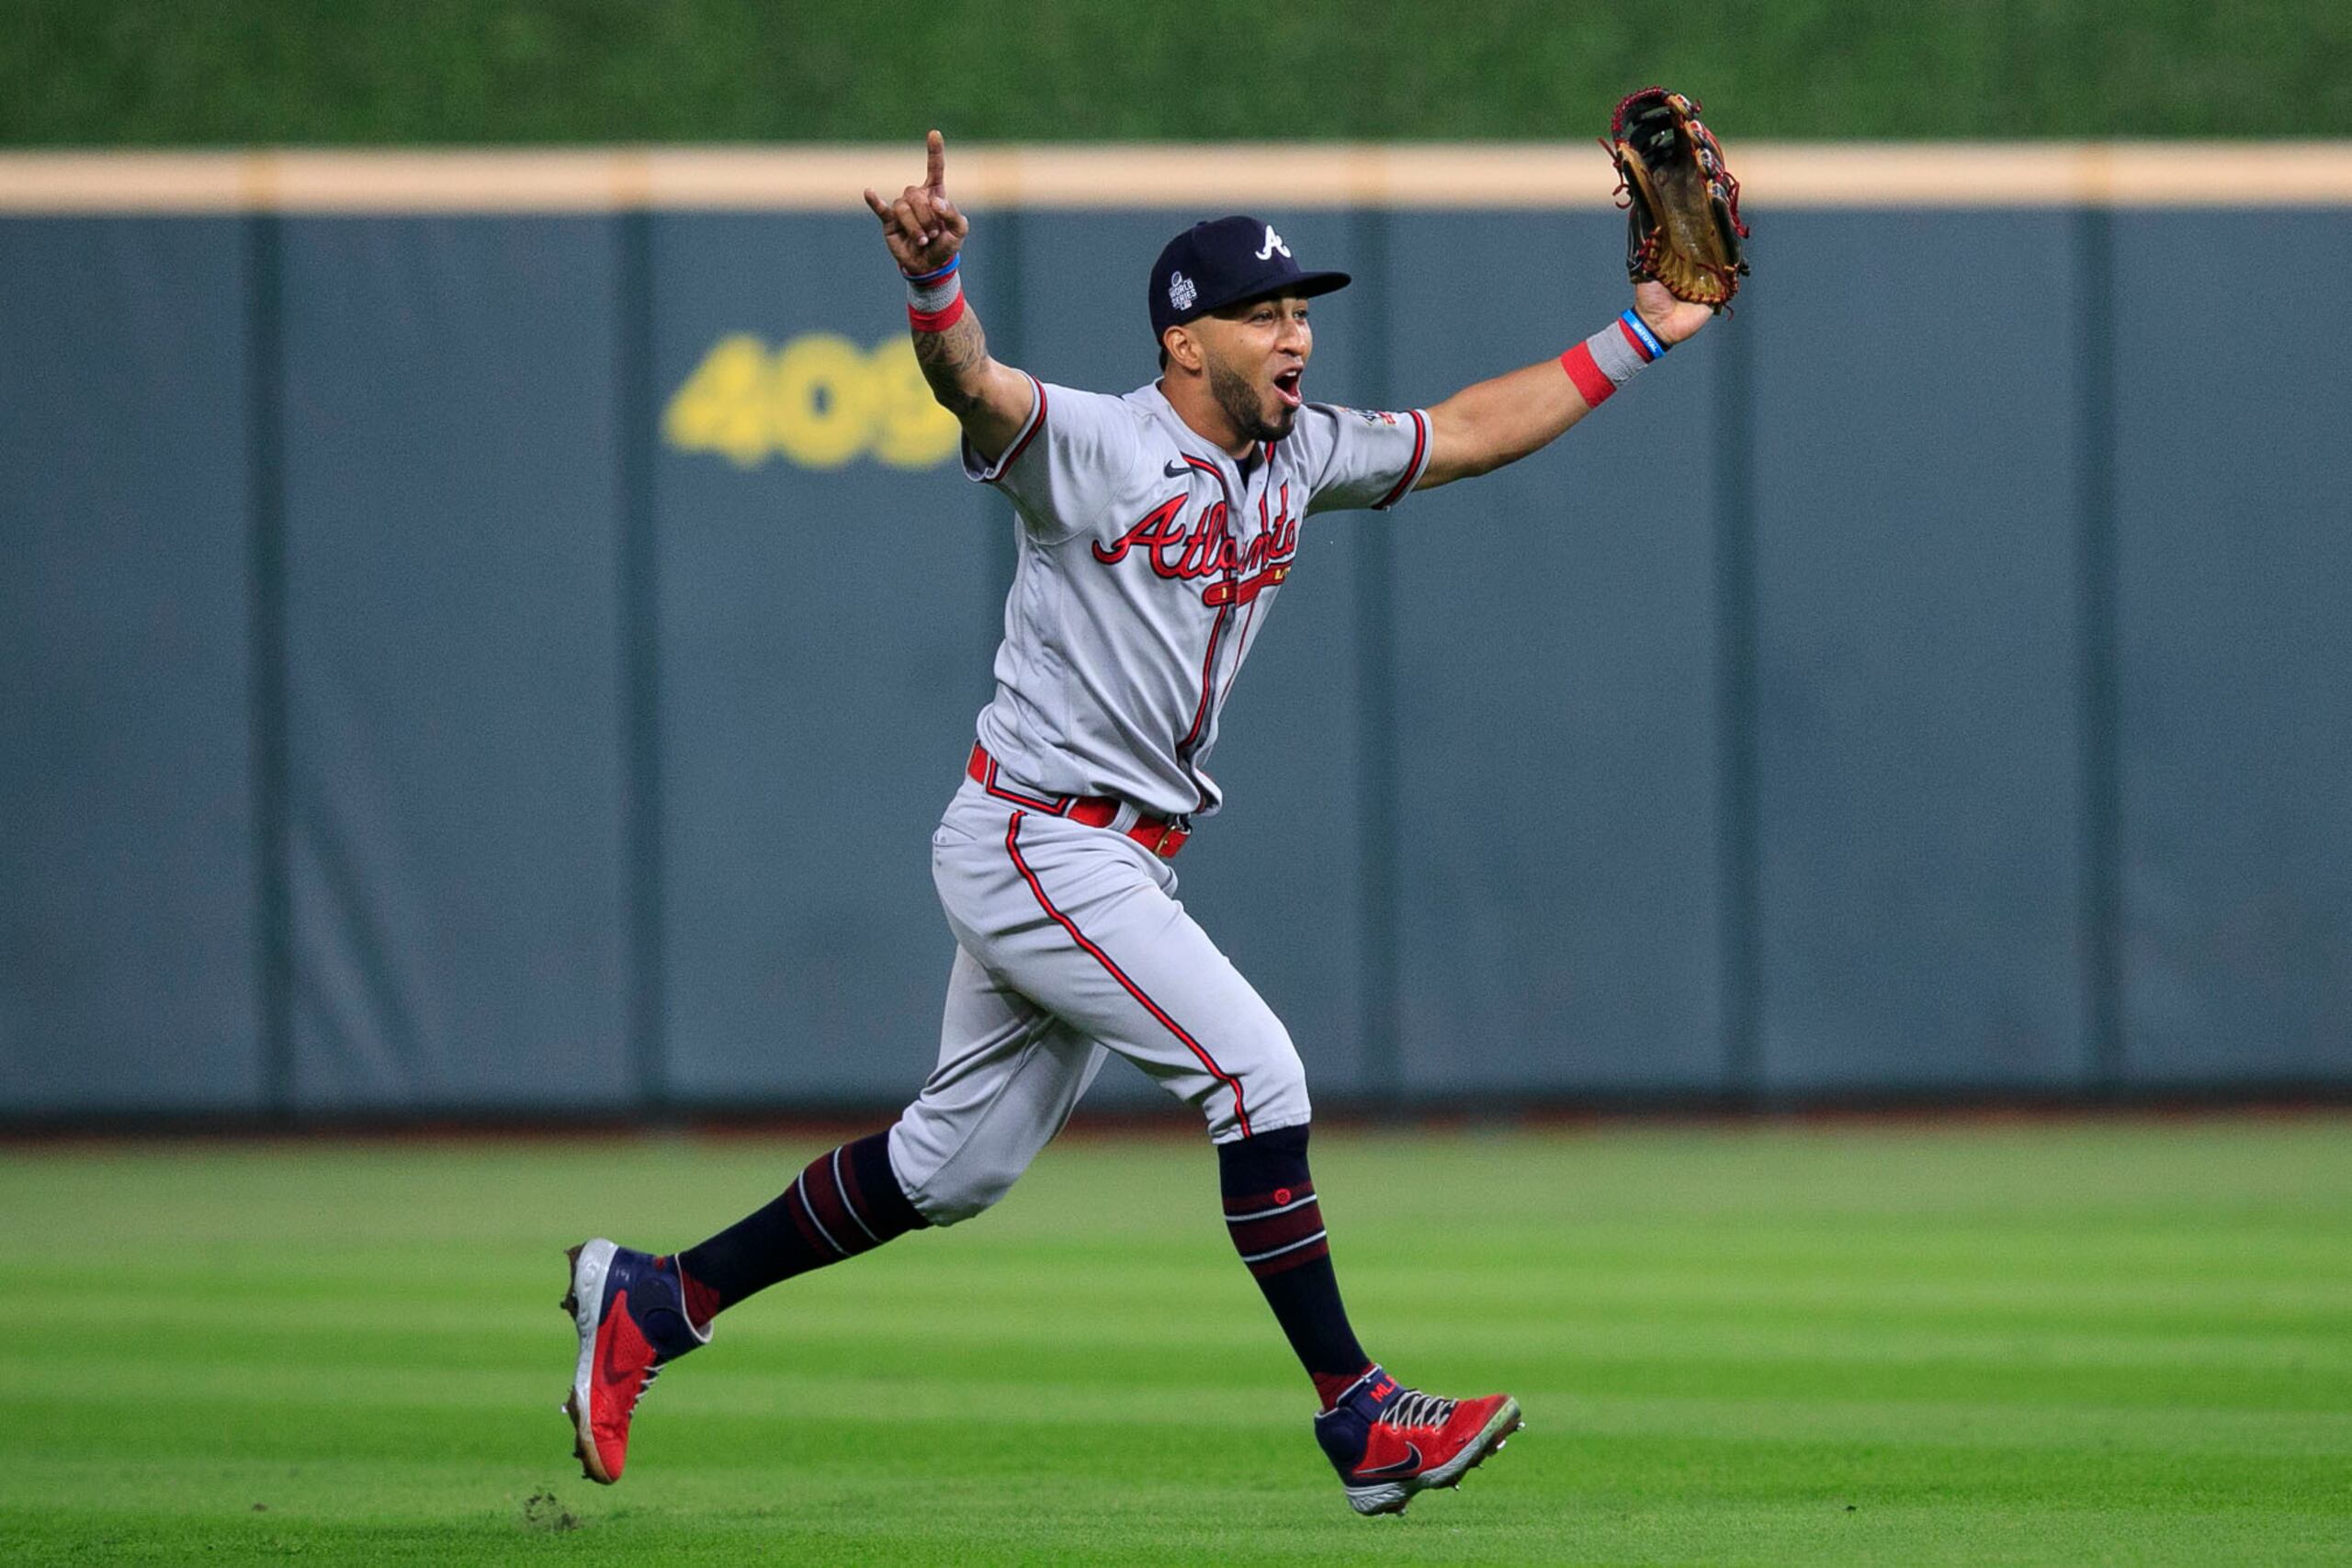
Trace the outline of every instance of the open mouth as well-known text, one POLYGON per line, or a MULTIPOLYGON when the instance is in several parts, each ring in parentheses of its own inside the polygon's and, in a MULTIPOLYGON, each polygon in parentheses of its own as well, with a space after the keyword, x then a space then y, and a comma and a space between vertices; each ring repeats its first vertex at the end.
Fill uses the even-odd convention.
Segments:
POLYGON ((1295 409, 1302 405, 1300 384, 1303 375, 1303 367, 1283 371, 1274 378, 1274 389, 1278 397, 1285 407, 1295 409))

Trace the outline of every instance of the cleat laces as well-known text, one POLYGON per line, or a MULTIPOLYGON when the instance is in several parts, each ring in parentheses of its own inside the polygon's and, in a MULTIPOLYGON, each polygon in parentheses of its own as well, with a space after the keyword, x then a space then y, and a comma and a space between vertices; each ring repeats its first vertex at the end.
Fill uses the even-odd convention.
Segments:
POLYGON ((1458 1401, 1415 1390, 1404 1390, 1395 1403, 1377 1418, 1379 1423, 1401 1428, 1419 1426, 1441 1427, 1451 1416, 1458 1401))
POLYGON ((636 1407, 651 1386, 662 1369, 662 1363, 657 1362, 648 1367, 630 1399, 628 1413, 633 1416, 636 1407))

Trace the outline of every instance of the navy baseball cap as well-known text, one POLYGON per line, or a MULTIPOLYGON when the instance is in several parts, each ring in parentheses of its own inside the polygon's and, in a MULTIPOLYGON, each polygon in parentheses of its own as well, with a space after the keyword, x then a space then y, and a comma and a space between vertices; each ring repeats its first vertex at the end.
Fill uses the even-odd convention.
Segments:
POLYGON ((1346 272, 1302 270, 1274 226, 1254 218, 1238 215, 1196 223, 1165 245, 1150 273, 1148 304, 1156 340, 1170 327, 1243 301, 1284 293, 1313 297, 1344 288, 1351 279, 1346 272))

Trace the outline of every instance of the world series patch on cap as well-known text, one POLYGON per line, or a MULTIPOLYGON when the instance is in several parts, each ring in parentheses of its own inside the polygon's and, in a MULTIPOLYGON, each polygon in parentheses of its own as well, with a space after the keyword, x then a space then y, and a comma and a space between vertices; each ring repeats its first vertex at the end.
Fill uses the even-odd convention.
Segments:
POLYGON ((1155 338, 1170 327, 1248 300, 1287 293, 1311 298, 1344 288, 1351 279, 1346 272, 1301 270, 1287 243, 1271 223, 1248 216, 1235 215, 1195 224, 1167 243, 1150 273, 1148 301, 1155 338))

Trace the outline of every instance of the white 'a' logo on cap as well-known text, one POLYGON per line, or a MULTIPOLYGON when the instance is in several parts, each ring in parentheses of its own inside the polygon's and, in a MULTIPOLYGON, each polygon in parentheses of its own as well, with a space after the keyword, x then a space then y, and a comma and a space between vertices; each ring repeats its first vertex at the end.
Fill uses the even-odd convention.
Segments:
POLYGON ((1197 297, 1197 290, 1194 283, 1180 271, 1176 271, 1171 276, 1169 285, 1169 297, 1172 307, 1180 311, 1191 309, 1197 297))
POLYGON ((1264 244, 1256 254, 1256 258, 1261 260, 1271 259, 1272 254, 1278 252, 1286 257, 1292 256, 1291 250, 1270 223, 1266 228, 1264 244))

